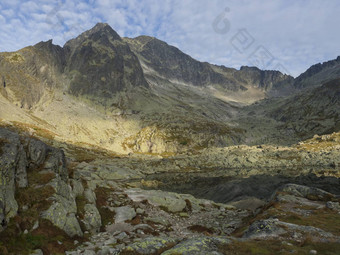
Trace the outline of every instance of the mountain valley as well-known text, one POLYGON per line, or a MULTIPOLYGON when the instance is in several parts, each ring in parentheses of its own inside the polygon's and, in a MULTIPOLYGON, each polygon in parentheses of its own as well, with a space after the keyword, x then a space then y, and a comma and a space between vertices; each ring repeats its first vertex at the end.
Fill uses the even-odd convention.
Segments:
POLYGON ((198 61, 174 47, 154 37, 121 38, 108 24, 98 23, 95 27, 66 42, 63 47, 53 44, 52 40, 38 43, 15 52, 0 52, 0 75, 2 82, 0 89, 0 254, 100 254, 337 254, 340 244, 340 58, 312 66, 296 78, 278 71, 242 66, 240 70, 198 61))

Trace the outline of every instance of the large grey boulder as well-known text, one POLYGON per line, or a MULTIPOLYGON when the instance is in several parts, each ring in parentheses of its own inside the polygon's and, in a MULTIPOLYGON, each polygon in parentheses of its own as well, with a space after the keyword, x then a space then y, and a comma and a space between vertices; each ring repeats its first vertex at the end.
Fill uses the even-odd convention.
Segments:
MULTIPOLYGON (((302 185, 294 184, 286 184, 277 190, 277 192, 281 192, 295 196, 300 197, 301 197, 313 200, 330 200, 330 199, 335 197, 334 195, 321 189, 302 185)), ((274 196, 276 195, 275 193, 274 196)))
MULTIPOLYGON (((55 189, 55 194, 50 197, 49 200, 54 201, 50 208, 41 214, 43 218, 50 220, 53 224, 63 230, 72 237, 75 236, 82 236, 83 234, 78 221, 76 217, 77 207, 71 186, 63 180, 63 173, 59 173, 61 174, 56 176, 49 184, 55 189)), ((57 170, 58 171, 64 167, 58 167, 57 170)))
POLYGON ((94 204, 96 203, 96 196, 93 190, 92 190, 88 188, 86 190, 85 188, 84 195, 86 199, 89 203, 94 204))
POLYGON ((131 199, 136 202, 140 202, 144 200, 146 200, 152 205, 160 207, 164 209, 169 212, 173 212, 174 213, 183 211, 185 209, 186 205, 185 199, 178 194, 172 192, 168 192, 157 190, 148 190, 134 189, 130 189, 126 191, 126 192, 130 199, 131 199))
POLYGON ((30 252, 30 255, 44 255, 42 250, 40 249, 36 249, 38 250, 34 250, 31 254, 30 252))
POLYGON ((262 220, 254 222, 253 224, 249 226, 243 237, 246 238, 269 238, 276 237, 283 234, 287 232, 287 231, 278 225, 279 221, 276 219, 269 219, 267 220, 262 220))
POLYGON ((116 212, 115 219, 115 223, 121 223, 126 221, 127 220, 131 220, 136 216, 136 212, 135 209, 129 206, 121 206, 123 207, 119 207, 115 208, 115 214, 116 212))
POLYGON ((63 150, 54 148, 50 148, 50 152, 48 156, 48 157, 44 163, 44 170, 48 171, 53 172, 63 181, 67 183, 69 182, 68 174, 68 170, 66 164, 66 159, 63 150))
POLYGON ((52 222, 56 226, 65 231, 70 237, 77 236, 82 236, 83 234, 78 221, 75 215, 77 210, 76 204, 74 200, 66 198, 60 195, 56 194, 50 199, 54 200, 52 205, 45 211, 40 215, 44 218, 52 222))
POLYGON ((83 195, 84 191, 84 188, 81 182, 81 181, 73 179, 71 179, 71 183, 74 197, 80 196, 83 195))

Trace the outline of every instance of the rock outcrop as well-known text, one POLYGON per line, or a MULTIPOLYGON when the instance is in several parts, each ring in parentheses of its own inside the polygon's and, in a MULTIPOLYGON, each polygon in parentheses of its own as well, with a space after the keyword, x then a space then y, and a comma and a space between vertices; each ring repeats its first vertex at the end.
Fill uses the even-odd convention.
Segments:
POLYGON ((51 203, 48 209, 40 213, 41 217, 47 219, 71 236, 82 235, 79 223, 75 216, 77 209, 74 196, 69 182, 68 173, 65 156, 62 150, 56 149, 47 145, 41 141, 31 138, 21 137, 17 134, 6 129, 0 127, 0 136, 2 148, 1 161, 0 160, 1 168, 1 198, 2 212, 1 216, 4 227, 8 223, 11 218, 17 215, 19 208, 15 195, 18 189, 29 187, 33 189, 37 189, 43 185, 46 187, 50 187, 53 191, 45 198, 46 204, 51 203), (47 182, 43 183, 43 176, 48 176, 47 182), (28 174, 31 178, 26 178, 28 174))
POLYGON ((14 217, 17 213, 18 209, 18 205, 15 199, 15 192, 16 186, 23 188, 28 185, 27 179, 27 175, 26 171, 28 163, 26 154, 20 140, 19 136, 5 129, 0 128, 0 150, 1 154, 0 167, 1 172, 0 173, 0 215, 1 225, 0 230, 2 230, 7 224, 10 218, 14 217))

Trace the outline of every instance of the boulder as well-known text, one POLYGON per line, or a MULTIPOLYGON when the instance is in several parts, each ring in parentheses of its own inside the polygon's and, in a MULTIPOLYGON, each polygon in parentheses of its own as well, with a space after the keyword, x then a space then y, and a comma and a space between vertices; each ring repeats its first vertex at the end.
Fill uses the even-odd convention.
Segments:
POLYGON ((283 186, 277 190, 277 192, 281 192, 295 196, 300 197, 306 198, 312 200, 330 200, 330 199, 335 197, 334 195, 321 189, 312 187, 304 186, 305 185, 291 184, 291 183, 283 186))
POLYGON ((77 211, 77 208, 74 196, 73 195, 71 187, 66 183, 58 176, 49 184, 54 188, 56 192, 50 199, 54 202, 49 209, 42 213, 42 217, 49 220, 56 226, 60 228, 66 232, 66 233, 72 237, 77 235, 78 236, 82 236, 82 232, 78 221, 75 215, 77 211))
POLYGON ((34 250, 31 254, 30 252, 30 255, 44 255, 42 250, 40 249, 36 249, 38 250, 34 250))
POLYGON ((73 193, 74 197, 81 196, 84 192, 84 188, 81 182, 81 181, 73 179, 71 181, 73 193))
POLYGON ((320 242, 329 242, 330 240, 338 242, 340 239, 339 237, 333 235, 333 234, 312 226, 307 226, 294 224, 281 221, 277 219, 267 219, 265 220, 261 220, 257 221, 250 225, 244 234, 242 238, 257 239, 270 239, 277 238, 284 235, 294 236, 299 237, 302 241, 306 236, 310 236, 314 241, 320 242))
POLYGON ((135 189, 131 189, 126 191, 126 192, 130 199, 131 199, 136 202, 140 202, 144 200, 146 200, 152 205, 160 207, 169 212, 170 212, 174 213, 183 211, 186 206, 186 204, 185 199, 184 199, 178 194, 172 192, 168 192, 156 190, 147 190, 135 189))
POLYGON ((44 169, 48 171, 51 171, 58 175, 62 181, 68 183, 69 180, 68 175, 68 170, 66 164, 66 159, 63 150, 54 148, 50 148, 50 152, 48 157, 44 163, 44 169))
POLYGON ((287 232, 286 230, 279 226, 278 227, 278 222, 280 222, 276 219, 269 219, 265 220, 260 220, 255 222, 251 225, 249 227, 243 236, 245 238, 261 238, 276 237, 287 232))
POLYGON ((59 196, 57 199, 56 195, 54 198, 56 199, 49 209, 45 211, 41 214, 42 218, 44 218, 50 221, 56 226, 65 231, 68 235, 72 237, 75 236, 82 236, 83 234, 80 227, 79 223, 75 215, 76 211, 77 210, 74 211, 72 204, 70 208, 70 206, 69 201, 59 196))
POLYGON ((329 201, 326 203, 326 207, 333 210, 340 211, 340 206, 339 202, 335 202, 329 201))
POLYGON ((119 207, 115 208, 115 214, 116 212, 115 219, 115 223, 120 223, 124 222, 128 220, 132 220, 136 215, 135 209, 129 206, 122 206, 124 207, 119 207))

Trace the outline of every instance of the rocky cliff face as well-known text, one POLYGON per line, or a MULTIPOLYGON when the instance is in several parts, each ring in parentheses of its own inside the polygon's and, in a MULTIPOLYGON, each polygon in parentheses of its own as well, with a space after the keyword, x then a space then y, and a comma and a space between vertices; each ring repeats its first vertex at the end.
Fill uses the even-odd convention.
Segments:
POLYGON ((292 85, 293 77, 281 73, 277 71, 262 71, 257 68, 249 67, 242 67, 240 71, 232 68, 227 68, 223 66, 218 66, 197 61, 181 51, 177 48, 155 38, 146 36, 140 36, 133 39, 125 38, 125 39, 144 65, 145 72, 151 75, 160 76, 167 79, 172 82, 183 83, 201 87, 212 86, 218 86, 230 91, 244 91, 250 86, 258 88, 269 92, 274 88, 278 90, 283 86, 292 85))
POLYGON ((48 94, 50 90, 60 87, 62 87, 64 81, 61 77, 65 63, 65 59, 62 48, 52 44, 52 40, 44 43, 39 43, 34 46, 27 47, 17 52, 0 54, 0 74, 2 77, 3 83, 0 90, 0 93, 12 103, 22 108, 30 109, 37 104, 44 95, 48 94))
POLYGON ((2 148, 1 161, 1 175, 0 196, 2 228, 12 224, 11 219, 16 216, 26 228, 33 228, 34 224, 40 224, 33 221, 40 218, 31 217, 34 215, 39 216, 43 219, 47 219, 71 236, 80 236, 83 234, 75 215, 77 211, 75 200, 69 181, 65 157, 63 151, 51 147, 38 140, 18 136, 20 135, 0 127, 1 150, 2 148))
POLYGON ((243 81, 248 84, 255 86, 268 92, 268 94, 274 94, 278 96, 283 96, 287 94, 292 91, 293 77, 283 74, 279 71, 275 71, 261 70, 256 67, 251 67, 243 66, 239 69, 241 70, 235 74, 238 80, 243 81))
POLYGON ((272 117, 284 123, 282 128, 287 129, 293 129, 300 137, 300 139, 304 139, 311 138, 312 134, 325 134, 335 132, 340 130, 340 79, 336 79, 325 83, 321 86, 307 92, 304 92, 286 100, 282 103, 275 107, 275 109, 268 114, 272 117))
POLYGON ((74 95, 84 95, 90 98, 94 98, 104 104, 117 94, 117 92, 129 90, 135 87, 142 86, 147 87, 148 85, 144 78, 143 72, 137 58, 131 51, 129 47, 109 25, 105 24, 98 24, 93 28, 85 32, 76 38, 69 41, 64 46, 67 62, 66 71, 71 79, 70 83, 69 92, 74 95))
POLYGON ((155 38, 145 36, 141 36, 134 39, 125 39, 134 51, 136 52, 147 67, 153 70, 160 76, 175 82, 182 82, 196 86, 205 86, 215 84, 228 85, 228 89, 233 90, 245 89, 245 88, 229 80, 222 74, 214 71, 208 63, 204 63, 197 61, 186 54, 185 54, 175 47, 171 46, 166 43, 155 38))

